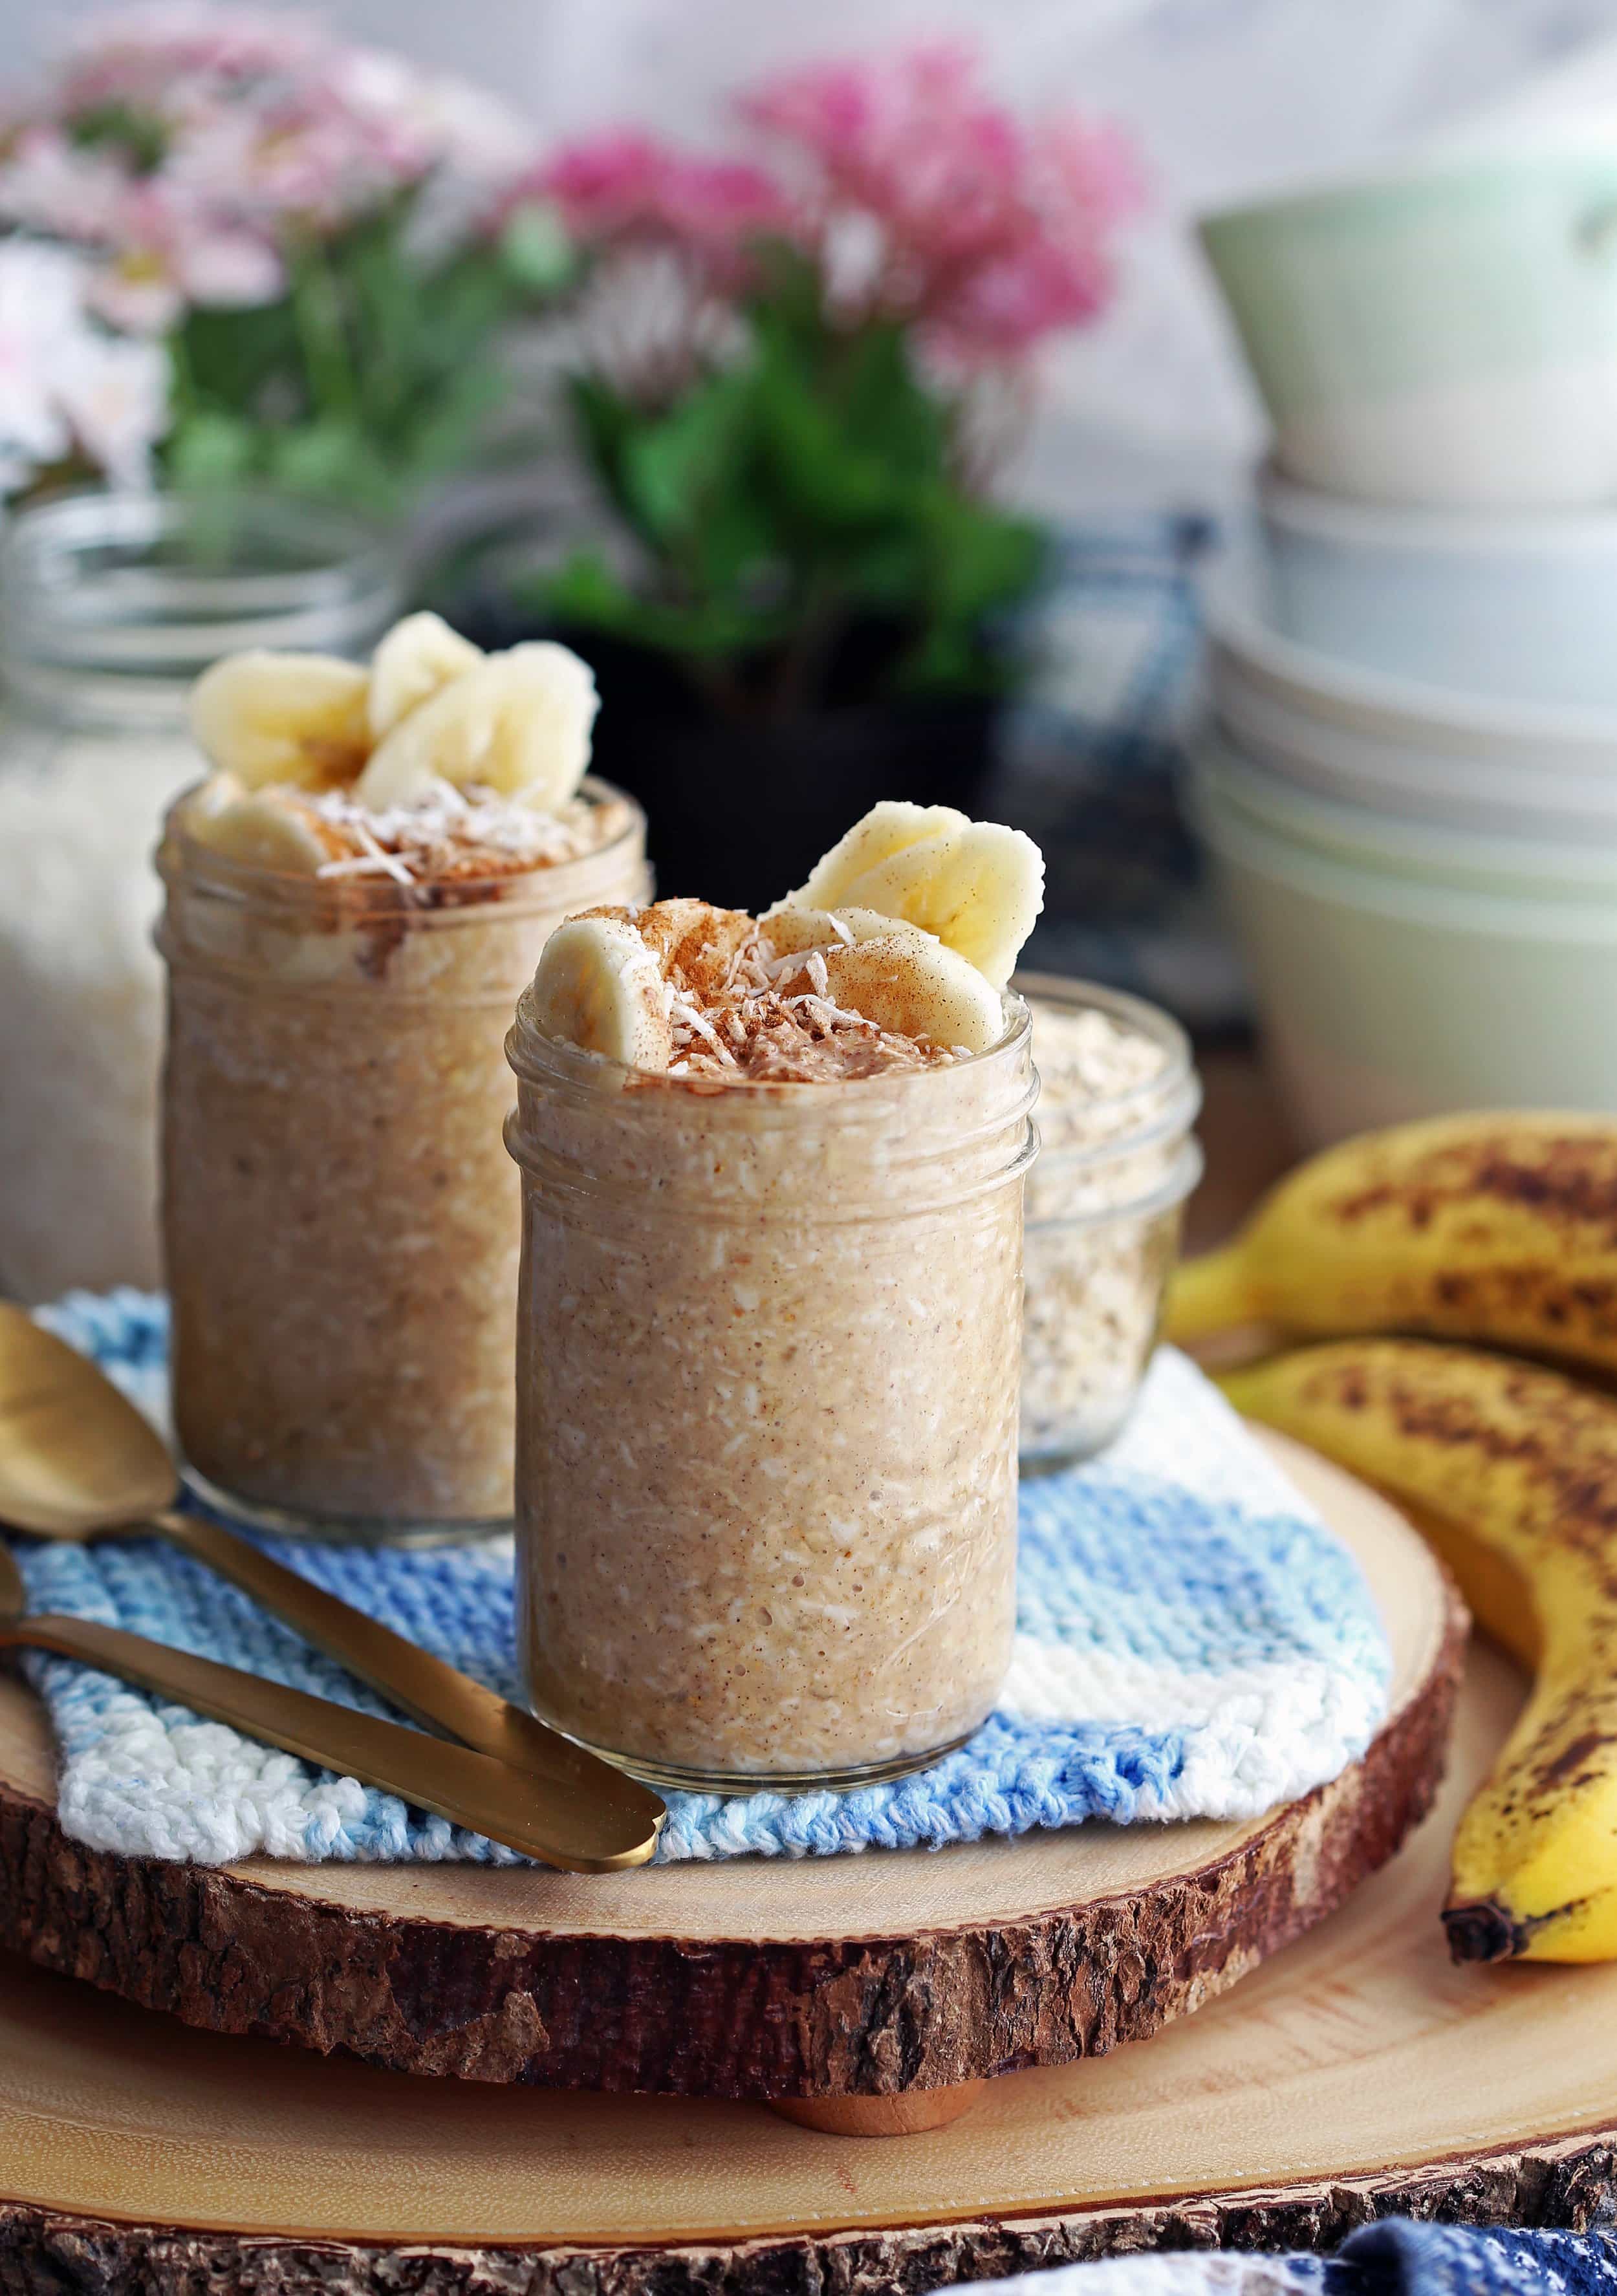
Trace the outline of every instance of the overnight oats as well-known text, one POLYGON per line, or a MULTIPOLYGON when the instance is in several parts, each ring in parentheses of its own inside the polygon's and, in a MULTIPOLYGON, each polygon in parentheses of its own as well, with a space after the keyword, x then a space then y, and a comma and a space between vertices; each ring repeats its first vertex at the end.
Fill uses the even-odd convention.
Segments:
POLYGON ((1041 1150, 1026 1200, 1024 1344, 1021 1403, 1021 1455, 1024 1467, 1069 1465, 1095 1453, 1118 1432, 1129 1415, 1155 1346, 1166 1285, 1177 1256, 1183 1204, 1202 1174, 1202 1154, 1191 1133, 1201 1100, 1184 1033, 1167 1014, 1141 999, 1085 983, 1028 974, 1016 981, 1031 1011, 1041 1150))
POLYGON ((1043 864, 1029 839, 940 808, 879 806, 820 865, 803 890, 759 918, 686 899, 601 909, 564 924, 547 947, 508 1041, 519 1093, 507 1138, 523 1175, 524 1251, 518 1345, 519 1599, 525 1669, 537 1711, 563 1730, 653 1781, 718 1791, 856 1783, 914 1769, 964 1739, 988 1716, 1007 1666, 1013 1629, 1023 1178, 1033 1152, 1029 1016, 1004 985, 1040 904, 1043 864))
POLYGON ((519 1193, 500 1136, 511 1094, 502 1045, 513 1003, 557 922, 581 906, 646 895, 643 818, 629 800, 585 779, 595 696, 587 668, 559 646, 525 646, 486 657, 425 614, 397 626, 366 669, 315 656, 230 657, 203 676, 193 693, 193 728, 216 771, 170 810, 158 861, 168 895, 159 940, 170 973, 164 1095, 164 1235, 172 1303, 175 1428, 192 1486, 250 1521, 329 1537, 433 1538, 472 1534, 510 1521, 514 1431, 512 1359, 521 1229, 519 1193))

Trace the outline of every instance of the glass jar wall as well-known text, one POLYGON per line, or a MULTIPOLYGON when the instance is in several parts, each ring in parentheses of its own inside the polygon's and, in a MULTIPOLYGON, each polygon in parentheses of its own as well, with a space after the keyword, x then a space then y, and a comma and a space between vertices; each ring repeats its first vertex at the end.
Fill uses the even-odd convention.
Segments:
POLYGON ((343 512, 264 494, 182 497, 94 494, 65 497, 21 512, 0 546, 0 1292, 37 1301, 71 1286, 158 1282, 157 1093, 162 1029, 162 971, 150 940, 160 893, 151 859, 166 806, 200 768, 185 718, 191 680, 221 652, 254 645, 366 653, 398 604, 390 560, 371 528, 343 512))

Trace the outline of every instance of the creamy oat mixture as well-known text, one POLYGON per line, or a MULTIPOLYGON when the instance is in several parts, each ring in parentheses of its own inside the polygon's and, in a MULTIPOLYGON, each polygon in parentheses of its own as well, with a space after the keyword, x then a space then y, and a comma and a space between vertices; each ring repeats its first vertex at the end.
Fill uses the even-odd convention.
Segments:
POLYGON ((1177 1120, 1174 1093, 1186 1091, 1165 1045, 1097 1006, 1074 1009, 1035 999, 1031 1003, 1034 1056, 1040 1080, 1038 1119, 1042 1149, 1028 1189, 1020 1442, 1025 1462, 1062 1462, 1088 1456, 1109 1440, 1127 1417, 1155 1343, 1164 1289, 1177 1251, 1181 1204, 1158 1201, 1185 1162, 1194 1091, 1177 1120))
POLYGON ((575 954, 559 932, 521 1010, 509 1047, 520 1089, 509 1144, 523 1168, 527 1232, 519 1332, 519 1578, 525 1663, 538 1710, 562 1727, 653 1777, 723 1789, 895 1775, 964 1738, 989 1712, 1009 1658, 1014 1611, 1022 1202, 1032 1091, 1025 1008, 976 974, 987 1045, 954 1045, 960 976, 917 942, 907 987, 895 955, 836 958, 884 938, 871 922, 823 939, 821 925, 676 902, 594 920, 575 954), (661 1065, 632 1068, 582 1044, 606 1013, 614 1027, 644 1028, 661 1065), (885 1026, 932 1013, 934 1029, 885 1026))
MULTIPOLYGON (((513 1429, 511 1356, 520 1242, 520 1199, 500 1136, 511 1089, 501 1046, 513 1007, 554 925, 582 903, 639 898, 648 890, 640 814, 614 791, 570 788, 551 811, 521 803, 520 793, 426 776, 415 798, 371 805, 350 783, 242 782, 240 756, 233 756, 171 811, 159 859, 168 898, 160 937, 171 980, 165 1085, 164 1225, 174 1312, 176 1428, 190 1471, 242 1502, 311 1522, 402 1531, 495 1523, 511 1515, 513 1429)), ((253 685, 255 735, 277 700, 253 685)))

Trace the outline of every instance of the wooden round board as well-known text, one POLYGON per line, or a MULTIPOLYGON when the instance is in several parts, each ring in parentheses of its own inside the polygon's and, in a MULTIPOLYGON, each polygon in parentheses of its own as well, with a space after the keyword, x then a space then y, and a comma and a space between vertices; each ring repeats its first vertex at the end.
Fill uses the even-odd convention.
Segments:
POLYGON ((53 1818, 51 1751, 41 1712, 15 1688, 0 1706, 0 1945, 199 2027, 354 2053, 391 2070, 550 2087, 810 2102, 820 2121, 867 2128, 876 2099, 901 2100, 899 2126, 948 2116, 984 2077, 1102 2054, 1196 2007, 1321 1918, 1391 1855, 1428 1805, 1441 1769, 1464 1627, 1427 1548, 1392 1510, 1344 1474, 1271 1438, 1360 1554, 1392 1634, 1396 1671, 1391 1715, 1364 1759, 1331 1785, 1252 1823, 1078 1828, 923 1852, 669 1866, 605 1877, 472 1866, 301 1866, 260 1858, 223 1870, 123 1858, 68 1842, 53 1818))
POLYGON ((18 2296, 178 2296, 205 2285, 478 2296, 518 2287, 537 2296, 771 2296, 818 2288, 914 2290, 1122 2249, 1211 2244, 1331 2246, 1356 2224, 1392 2208, 1473 2220, 1584 2225, 1610 2214, 1617 2130, 1617 1968, 1452 1967, 1438 1923, 1454 1821, 1514 1718, 1523 1686, 1514 1669, 1485 1644, 1473 1652, 1441 1804, 1405 1851, 1333 1915, 1231 1992, 1141 2048, 991 2083, 977 2110, 946 2129, 876 2145, 804 2132, 752 2103, 580 2095, 400 2078, 357 2062, 194 2031, 0 1955, 0 2284, 18 2296))

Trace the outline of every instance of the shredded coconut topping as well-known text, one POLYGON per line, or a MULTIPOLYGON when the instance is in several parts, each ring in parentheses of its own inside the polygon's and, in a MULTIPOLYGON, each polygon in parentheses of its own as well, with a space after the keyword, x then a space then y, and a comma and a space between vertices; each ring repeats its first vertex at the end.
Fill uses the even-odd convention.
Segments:
POLYGON ((464 790, 439 779, 417 803, 373 812, 344 789, 329 791, 308 799, 308 809, 350 849, 323 864, 317 873, 324 879, 385 875, 406 885, 449 878, 504 874, 569 862, 609 843, 628 824, 628 809, 620 800, 576 797, 552 814, 541 813, 489 789, 464 790))
POLYGON ((677 900, 608 912, 632 921, 662 964, 675 1050, 668 1073, 677 1077, 776 1082, 839 1080, 939 1066, 964 1056, 956 1049, 885 1031, 870 1019, 837 1004, 830 993, 825 957, 853 939, 837 922, 835 941, 801 950, 779 951, 771 944, 767 928, 742 912, 720 910, 699 902, 677 900))

